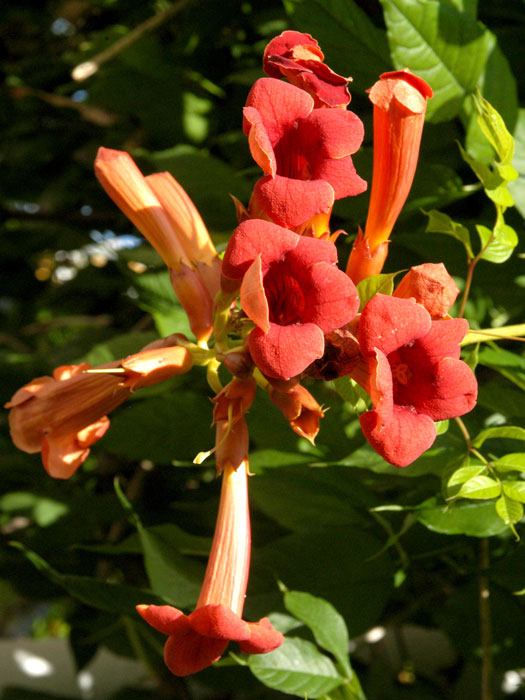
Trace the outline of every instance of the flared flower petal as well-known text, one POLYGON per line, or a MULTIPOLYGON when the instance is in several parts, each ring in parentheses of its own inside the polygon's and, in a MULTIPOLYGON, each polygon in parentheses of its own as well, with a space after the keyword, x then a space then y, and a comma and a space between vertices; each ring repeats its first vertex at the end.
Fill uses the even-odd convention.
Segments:
POLYGON ((382 420, 378 411, 370 411, 360 415, 360 422, 363 433, 371 445, 385 460, 398 467, 406 467, 432 446, 436 436, 435 425, 430 417, 416 412, 405 406, 395 406, 388 421, 382 420))
POLYGON ((408 344, 430 332, 432 323, 430 316, 426 310, 412 299, 399 299, 381 294, 376 294, 365 307, 361 316, 359 324, 359 342, 363 353, 374 353, 375 349, 379 349, 387 355, 402 346, 408 344))
POLYGON ((324 350, 324 337, 323 332, 317 325, 312 323, 283 326, 271 322, 268 333, 258 328, 254 329, 249 337, 249 349, 255 363, 263 373, 270 377, 281 378, 289 378, 298 375, 315 360, 323 356, 324 350))
POLYGON ((252 654, 268 653, 279 647, 284 641, 283 635, 274 628, 268 618, 263 618, 258 622, 248 622, 250 632, 250 636, 248 640, 239 642, 240 649, 243 653, 252 654))
POLYGON ((466 364, 459 359, 460 349, 459 344, 469 326, 462 318, 432 321, 427 310, 412 298, 398 298, 377 294, 364 308, 359 321, 358 336, 363 361, 351 369, 351 375, 369 392, 374 408, 360 417, 362 430, 372 446, 388 461, 397 466, 406 466, 423 453, 432 444, 436 434, 433 422, 462 415, 474 407, 477 395, 477 384, 474 374, 466 364))
POLYGON ((334 244, 326 240, 301 237, 285 229, 262 220, 247 220, 239 225, 230 240, 223 261, 223 275, 231 281, 227 283, 230 289, 232 280, 241 280, 241 305, 245 313, 257 326, 250 334, 248 342, 250 353, 255 363, 267 376, 278 379, 288 379, 303 371, 311 362, 322 357, 324 350, 324 334, 346 324, 356 315, 359 303, 355 286, 336 266, 337 254, 334 244))
POLYGON ((356 115, 345 110, 325 109, 314 109, 314 102, 304 90, 272 78, 262 78, 255 83, 249 94, 244 112, 244 127, 253 157, 263 170, 265 177, 257 186, 249 206, 249 216, 269 219, 301 233, 306 230, 318 235, 319 221, 312 222, 313 217, 326 216, 319 235, 324 235, 334 199, 364 191, 366 184, 356 173, 350 156, 360 147, 363 137, 363 125, 356 115))
POLYGON ((325 223, 323 227, 323 234, 328 228, 328 222, 335 199, 334 187, 324 179, 306 180, 293 179, 279 175, 263 177, 257 181, 254 187, 249 207, 250 217, 255 218, 264 218, 284 227, 289 227, 300 233, 312 220, 321 215, 325 215, 325 223))
POLYGON ((222 656, 228 644, 227 640, 202 635, 193 628, 188 618, 184 616, 177 621, 176 629, 169 636, 164 648, 164 660, 169 670, 176 676, 183 677, 196 673, 208 667, 222 656))

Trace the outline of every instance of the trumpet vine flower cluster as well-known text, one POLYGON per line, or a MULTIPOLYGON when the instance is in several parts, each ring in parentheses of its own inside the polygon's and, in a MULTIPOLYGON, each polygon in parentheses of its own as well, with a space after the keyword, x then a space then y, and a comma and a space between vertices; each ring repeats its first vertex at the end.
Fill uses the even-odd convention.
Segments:
POLYGON ((168 172, 144 176, 127 152, 100 148, 94 170, 105 191, 158 252, 168 268, 174 291, 187 314, 196 342, 179 334, 162 339, 126 358, 94 368, 86 364, 58 367, 51 376, 36 378, 16 392, 9 403, 12 439, 21 450, 41 453, 45 469, 55 478, 71 478, 110 425, 107 415, 137 390, 205 365, 214 396, 215 458, 222 485, 217 524, 202 589, 194 611, 188 614, 168 605, 141 605, 136 609, 147 623, 167 636, 164 661, 174 674, 184 676, 205 668, 221 657, 229 642, 236 642, 244 653, 266 653, 281 645, 283 638, 266 617, 256 623, 242 620, 249 571, 251 534, 248 495, 249 438, 246 414, 262 388, 296 434, 313 442, 325 412, 301 381, 348 376, 367 392, 371 405, 359 418, 363 433, 373 449, 394 466, 406 467, 432 445, 436 436, 435 421, 463 415, 475 406, 477 387, 473 373, 460 358, 460 343, 468 328, 466 321, 447 315, 459 291, 442 264, 424 264, 411 268, 391 295, 375 294, 359 313, 358 281, 380 273, 387 256, 389 237, 410 190, 417 163, 427 100, 433 95, 429 85, 407 70, 383 74, 369 92, 374 114, 374 167, 369 211, 364 231, 358 231, 345 272, 338 267, 338 252, 329 222, 335 200, 362 194, 368 185, 355 170, 352 157, 361 146, 365 130, 359 117, 346 108, 350 101, 349 80, 331 71, 317 42, 310 35, 288 30, 268 43, 262 62, 268 77, 257 80, 248 94, 242 123, 252 157, 262 172, 247 204, 237 203, 238 222, 221 260, 203 221, 184 189, 168 172), (223 387, 216 368, 222 363, 232 377, 223 387))

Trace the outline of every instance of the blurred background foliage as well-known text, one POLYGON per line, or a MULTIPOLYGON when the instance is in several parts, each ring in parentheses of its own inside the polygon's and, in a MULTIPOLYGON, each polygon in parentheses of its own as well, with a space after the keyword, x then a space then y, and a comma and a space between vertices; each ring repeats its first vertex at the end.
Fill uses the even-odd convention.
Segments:
MULTIPOLYGON (((315 448, 296 437, 260 394, 249 417, 252 448, 253 566, 246 611, 248 619, 274 612, 274 622, 295 635, 289 645, 304 681, 299 693, 287 667, 251 668, 262 684, 232 657, 187 682, 173 679, 164 671, 158 639, 133 616, 133 603, 162 600, 191 609, 198 595, 217 507, 218 487, 212 463, 194 467, 194 454, 211 447, 209 391, 201 370, 141 392, 112 417, 112 427, 80 472, 69 482, 52 481, 36 457, 14 449, 3 413, 0 464, 0 527, 5 544, 0 553, 0 622, 3 635, 67 636, 78 672, 86 668, 101 648, 145 662, 152 678, 111 695, 112 700, 168 697, 218 700, 284 697, 282 692, 311 697, 342 698, 332 681, 319 690, 317 668, 335 655, 283 598, 277 583, 330 600, 344 618, 351 638, 352 662, 368 698, 389 700, 480 697, 480 681, 491 657, 493 681, 484 683, 483 698, 525 697, 525 603, 525 562, 522 529, 525 459, 523 449, 525 362, 519 341, 467 347, 480 383, 479 406, 464 422, 489 464, 461 481, 457 470, 481 465, 470 460, 465 439, 452 421, 429 452, 406 470, 394 470, 364 444, 349 386, 310 386, 320 400, 330 406, 315 448), (113 487, 116 476, 137 514, 139 526, 128 521, 113 487), (468 481, 483 471, 492 484, 468 481), (325 652, 303 642, 315 639, 325 652)), ((494 225, 494 209, 461 156, 457 141, 482 163, 494 157, 477 125, 470 95, 477 86, 500 112, 515 139, 518 179, 509 184, 517 206, 505 218, 521 234, 525 209, 525 92, 524 4, 518 0, 296 0, 180 0, 173 4, 160 0, 16 0, 0 8, 0 35, 4 80, 0 95, 0 256, 2 263, 0 367, 3 402, 32 377, 47 374, 57 365, 82 360, 98 363, 125 356, 161 335, 189 329, 159 259, 109 201, 94 178, 92 164, 99 145, 131 151, 145 171, 170 170, 195 200, 220 249, 237 222, 229 193, 246 203, 257 174, 241 130, 241 110, 251 83, 261 75, 261 51, 269 39, 289 26, 315 35, 334 70, 354 76, 352 108, 364 121, 367 137, 355 164, 368 180, 371 166, 371 110, 365 91, 383 70, 407 66, 426 77, 435 89, 414 189, 394 234, 387 271, 400 270, 423 261, 444 262, 461 287, 468 271, 464 250, 455 238, 427 233, 425 211, 441 209, 464 226, 494 225), (81 79, 87 60, 99 68, 81 79)), ((474 328, 496 328, 523 320, 525 274, 511 245, 501 264, 480 260, 465 314, 474 328)), ((337 204, 333 222, 351 234, 340 242, 340 260, 344 263, 358 224, 365 222, 367 194, 337 204)), ((53 693, 3 688, 2 699, 66 697, 58 679, 53 693)))

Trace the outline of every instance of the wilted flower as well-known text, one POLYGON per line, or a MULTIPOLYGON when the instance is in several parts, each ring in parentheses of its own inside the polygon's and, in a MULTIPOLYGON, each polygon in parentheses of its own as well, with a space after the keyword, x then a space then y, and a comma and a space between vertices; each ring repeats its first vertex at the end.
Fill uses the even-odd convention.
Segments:
POLYGON ((270 383, 268 387, 268 393, 271 400, 279 409, 287 420, 295 433, 313 443, 319 431, 320 420, 324 417, 324 412, 322 408, 308 390, 298 383, 288 387, 284 387, 276 386, 270 383))
POLYGON ((347 85, 350 79, 339 75, 330 69, 324 62, 324 55, 320 48, 318 43, 311 35, 295 31, 287 30, 269 42, 265 49, 263 59, 263 68, 268 75, 274 78, 284 77, 291 83, 311 94, 316 107, 338 107, 345 108, 351 100, 347 85))

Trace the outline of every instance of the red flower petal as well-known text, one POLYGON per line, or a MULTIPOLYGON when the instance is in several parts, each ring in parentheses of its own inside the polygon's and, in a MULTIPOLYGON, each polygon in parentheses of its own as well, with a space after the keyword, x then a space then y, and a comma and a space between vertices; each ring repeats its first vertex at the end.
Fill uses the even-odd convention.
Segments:
POLYGON ((429 333, 422 337, 418 340, 416 346, 426 353, 427 357, 432 361, 435 362, 445 357, 450 357, 459 359, 461 350, 460 343, 468 331, 469 326, 467 320, 460 318, 433 321, 429 333))
POLYGON ((324 262, 335 265, 337 262, 337 248, 331 241, 302 236, 299 241, 295 249, 291 251, 287 254, 287 259, 293 267, 302 268, 309 267, 317 263, 324 262))
POLYGON ((266 334, 258 328, 254 329, 249 336, 249 349, 255 363, 264 374, 279 379, 287 379, 299 374, 311 363, 322 356, 324 352, 324 336, 322 330, 316 325, 311 323, 283 326, 271 323, 269 332, 266 334))
POLYGON ((261 255, 259 254, 244 275, 240 291, 240 300, 242 309, 251 320, 266 333, 270 326, 268 302, 265 293, 263 282, 261 255))
MULTIPOLYGON (((259 112, 271 145, 275 145, 289 129, 293 128, 294 123, 299 119, 307 117, 313 111, 313 99, 303 90, 294 86, 273 78, 261 78, 255 82, 247 98, 246 107, 255 108, 259 112)), ((248 135, 252 124, 245 121, 244 126, 244 132, 248 135)))
POLYGON ((429 84, 420 77, 405 69, 405 70, 386 72, 380 75, 380 80, 391 79, 397 80, 401 79, 408 83, 417 89, 424 97, 429 98, 433 97, 433 92, 429 84))
POLYGON ((244 119, 247 126, 250 151, 254 159, 266 175, 275 176, 277 167, 275 156, 270 138, 268 134, 261 115, 259 111, 252 107, 245 107, 243 110, 244 119))
POLYGON ((301 239, 298 235, 286 229, 269 222, 258 219, 251 219, 241 223, 235 230, 227 246, 223 260, 222 271, 225 276, 232 279, 241 279, 257 256, 261 255, 263 270, 272 262, 280 260, 289 251, 294 249, 301 239))
POLYGON ((286 30, 269 42, 265 49, 263 57, 263 69, 269 75, 276 78, 280 77, 280 71, 269 62, 270 59, 281 56, 287 56, 291 58, 301 59, 317 57, 321 62, 325 57, 317 41, 309 34, 291 30, 286 30))
POLYGON ((335 200, 350 196, 355 196, 367 190, 367 182, 358 175, 353 164, 351 156, 347 156, 339 159, 328 159, 320 160, 313 169, 312 177, 325 180, 331 184, 335 192, 335 200))
POLYGON ((359 306, 359 298, 354 284, 345 273, 329 263, 321 262, 312 266, 308 271, 308 277, 303 281, 302 290, 306 297, 305 310, 302 321, 316 324, 325 332, 329 332, 349 323, 356 316, 359 306))
POLYGON ((325 109, 314 109, 307 119, 300 122, 298 129, 300 139, 306 153, 316 154, 315 157, 332 158, 339 159, 354 153, 360 148, 364 135, 364 126, 360 119, 352 112, 345 110, 325 109))
MULTIPOLYGON (((434 420, 442 420, 463 415, 468 412, 474 407, 477 397, 477 384, 475 376, 466 363, 457 359, 445 357, 434 368, 434 375, 431 382, 418 381, 417 372, 406 388, 406 394, 410 396, 410 402, 419 413, 424 413, 434 420)), ((399 399, 402 400, 402 392, 399 399)))
POLYGON ((387 461, 396 466, 401 467, 407 466, 416 459, 432 445, 436 436, 435 427, 431 418, 426 415, 419 414, 414 410, 404 406, 394 406, 391 418, 384 423, 376 410, 368 411, 360 416, 360 424, 365 436, 375 450, 387 461))
POLYGON ((273 221, 284 227, 297 228, 309 221, 316 215, 321 213, 330 212, 334 202, 334 188, 323 179, 307 180, 294 179, 278 175, 273 178, 267 177, 259 179, 255 185, 251 202, 256 210, 262 212, 273 221))
POLYGON ((263 65, 265 72, 269 75, 277 78, 282 75, 291 82, 311 94, 317 106, 344 107, 350 102, 350 95, 347 88, 349 79, 335 73, 323 62, 324 56, 317 42, 310 35, 288 30, 284 32, 269 43, 264 51, 263 65))
POLYGON ((89 448, 79 446, 76 435, 67 435, 63 436, 43 436, 41 447, 42 455, 42 462, 47 472, 51 477, 59 479, 69 479, 87 458, 90 452, 89 448))
POLYGON ((206 605, 195 610, 187 617, 193 629, 201 635, 223 640, 242 641, 249 639, 250 635, 248 624, 244 621, 228 607, 223 605, 218 604, 216 605, 206 605))
POLYGON ((426 310, 412 299, 401 299, 377 293, 366 305, 361 315, 358 333, 360 346, 364 353, 373 353, 376 348, 387 355, 397 349, 427 334, 430 330, 432 322, 430 316, 426 310))
POLYGON ((228 641, 226 640, 203 636, 194 630, 187 617, 180 617, 174 631, 169 637, 164 648, 164 659, 167 666, 174 675, 185 676, 195 673, 209 666, 220 658, 226 649, 228 641))
POLYGON ((239 645, 242 652, 250 654, 267 653, 272 651, 277 648, 283 643, 284 639, 283 635, 274 628, 268 618, 262 618, 259 622, 253 623, 247 623, 250 630, 250 637, 248 641, 241 642, 239 645))
POLYGON ((137 605, 136 609, 140 616, 150 625, 155 629, 164 634, 171 635, 177 627, 176 623, 180 618, 184 616, 183 612, 171 606, 167 605, 157 606, 159 605, 137 605))

